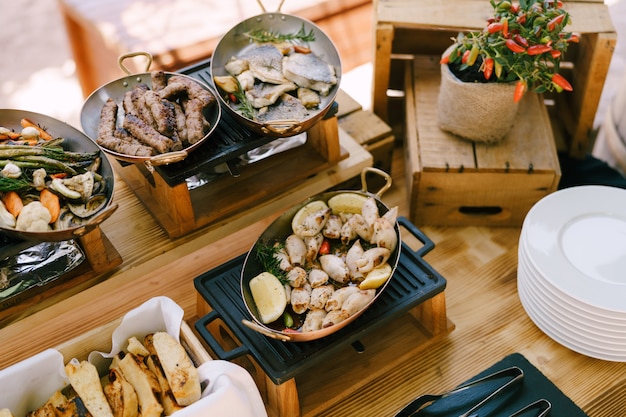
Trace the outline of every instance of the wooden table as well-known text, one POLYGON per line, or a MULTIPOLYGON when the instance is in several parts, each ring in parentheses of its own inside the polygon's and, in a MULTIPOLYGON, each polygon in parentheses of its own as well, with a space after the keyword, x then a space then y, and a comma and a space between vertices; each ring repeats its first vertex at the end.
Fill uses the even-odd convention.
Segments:
MULTIPOLYGON (((487 0, 464 0, 455 2, 452 8, 448 2, 424 0, 375 0, 374 5, 375 39, 373 65, 373 84, 372 105, 374 112, 384 120, 389 120, 387 89, 402 89, 402 78, 395 75, 392 60, 405 54, 440 55, 451 43, 451 37, 455 37, 461 31, 479 30, 483 28, 487 19, 493 12, 487 0)), ((581 34, 581 43, 571 46, 566 56, 567 65, 562 65, 563 73, 572 83, 574 90, 571 94, 554 94, 554 109, 551 113, 557 143, 563 142, 563 150, 576 157, 582 157, 589 151, 590 133, 617 38, 607 7, 602 0, 568 0, 564 7, 571 15, 572 22, 566 29, 581 34)))
MULTIPOLYGON (((313 382, 332 374, 334 384, 303 384, 299 385, 301 410, 303 416, 391 416, 416 395, 449 388, 471 377, 511 353, 520 352, 592 417, 622 417, 626 408, 626 363, 614 363, 589 358, 564 348, 542 333, 526 315, 517 296, 516 275, 519 228, 461 227, 422 227, 423 231, 436 243, 435 248, 424 259, 447 279, 446 297, 448 318, 457 326, 451 333, 437 340, 430 340, 413 318, 408 315, 383 331, 378 331, 362 340, 367 350, 359 355, 349 347, 341 356, 343 365, 330 370, 322 366, 313 382), (345 396, 338 383, 359 385, 359 395, 345 396)), ((116 198, 121 204, 114 217, 103 225, 104 231, 122 254, 125 262, 109 279, 0 330, 0 369, 13 364, 38 352, 90 331, 95 332, 153 296, 167 295, 184 308, 186 320, 192 325, 196 318, 196 293, 193 287, 193 278, 248 250, 257 237, 278 213, 276 201, 247 216, 255 216, 255 221, 245 228, 226 222, 179 239, 169 240, 122 182, 116 186, 116 198)), ((392 171, 393 185, 383 198, 390 207, 398 203, 402 215, 408 214, 404 180, 404 165, 402 150, 397 146, 392 171)), ((305 184, 293 193, 293 201, 314 194, 314 187, 305 184)), ((317 184, 331 186, 331 180, 339 174, 339 169, 321 176, 317 184)))

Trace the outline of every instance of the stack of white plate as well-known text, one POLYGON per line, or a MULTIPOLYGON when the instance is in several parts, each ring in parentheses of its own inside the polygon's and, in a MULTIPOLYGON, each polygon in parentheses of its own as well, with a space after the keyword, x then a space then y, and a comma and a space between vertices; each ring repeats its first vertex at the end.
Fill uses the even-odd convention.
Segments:
POLYGON ((519 243, 518 286, 519 297, 528 315, 541 330, 557 342, 572 350, 591 357, 611 361, 626 362, 626 190, 607 186, 580 186, 560 190, 547 196, 534 205, 525 218, 519 243))

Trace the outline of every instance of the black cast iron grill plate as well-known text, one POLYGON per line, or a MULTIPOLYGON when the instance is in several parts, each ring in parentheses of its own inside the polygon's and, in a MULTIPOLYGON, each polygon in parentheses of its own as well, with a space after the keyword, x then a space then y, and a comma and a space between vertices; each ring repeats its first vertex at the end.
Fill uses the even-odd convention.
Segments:
MULTIPOLYGON (((240 285, 241 273, 245 258, 245 253, 195 278, 194 286, 213 310, 206 316, 199 319, 195 324, 195 328, 219 358, 223 360, 231 360, 247 354, 251 355, 267 375, 277 384, 287 381, 328 358, 346 346, 354 343, 369 333, 407 312, 412 308, 443 291, 447 281, 427 263, 421 257, 435 246, 428 240, 430 244, 415 252, 403 241, 400 258, 393 276, 381 296, 359 317, 341 330, 322 338, 307 342, 283 342, 270 338, 248 328, 241 324, 242 319, 252 320, 242 298, 240 285), (225 325, 242 344, 238 347, 226 352, 208 330, 207 325, 215 319, 222 319, 225 325)), ((422 233, 405 218, 399 218, 398 222, 414 232, 422 233)))
MULTIPOLYGON (((235 160, 250 151, 278 139, 270 136, 263 136, 251 131, 241 124, 227 111, 223 109, 221 113, 221 118, 215 131, 204 143, 193 151, 182 161, 167 165, 154 166, 155 169, 168 185, 175 186, 196 175, 205 172, 213 173, 219 165, 235 160)), ((210 59, 182 69, 178 72, 195 78, 209 86, 213 86, 210 73, 210 59)), ((338 107, 337 103, 333 103, 325 117, 331 117, 337 113, 338 107)))

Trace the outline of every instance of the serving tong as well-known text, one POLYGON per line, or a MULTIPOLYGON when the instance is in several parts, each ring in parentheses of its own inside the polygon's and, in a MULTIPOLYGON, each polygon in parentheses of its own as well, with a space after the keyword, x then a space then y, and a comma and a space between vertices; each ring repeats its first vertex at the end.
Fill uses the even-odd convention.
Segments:
MULTIPOLYGON (((523 370, 518 367, 514 366, 512 367, 503 369, 490 374, 478 379, 468 382, 446 392, 439 394, 425 394, 418 397, 412 401, 396 414, 395 417, 410 417, 426 406, 440 399, 462 392, 486 382, 495 380, 506 377, 510 377, 505 383, 501 385, 467 411, 458 417, 470 417, 476 414, 473 413, 485 404, 513 386, 521 382, 524 376, 523 370)), ((521 409, 518 413, 522 412, 521 409)))

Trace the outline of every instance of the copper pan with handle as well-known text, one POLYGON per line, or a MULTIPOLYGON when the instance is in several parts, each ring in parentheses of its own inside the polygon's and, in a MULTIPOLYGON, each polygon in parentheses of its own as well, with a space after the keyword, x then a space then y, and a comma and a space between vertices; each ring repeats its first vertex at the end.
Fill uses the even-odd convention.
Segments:
MULTIPOLYGON (((233 57, 239 56, 255 44, 250 39, 249 34, 258 31, 281 34, 310 33, 314 36, 314 40, 304 45, 315 55, 334 68, 337 83, 330 88, 329 93, 321 97, 319 106, 309 112, 307 116, 303 119, 264 121, 247 117, 233 107, 227 94, 219 94, 219 101, 224 110, 231 114, 236 121, 258 134, 273 137, 289 137, 306 131, 324 117, 330 109, 338 92, 342 74, 341 63, 338 51, 331 39, 314 23, 301 17, 279 12, 284 0, 279 4, 277 12, 267 12, 261 1, 257 0, 264 13, 249 18, 232 27, 218 42, 211 59, 211 78, 228 75, 225 66, 233 57)), ((219 89, 215 87, 216 91, 220 93, 219 89)))
MULTIPOLYGON (((118 126, 123 118, 123 112, 121 104, 126 93, 141 84, 146 84, 151 90, 152 86, 151 72, 149 70, 152 63, 152 56, 146 52, 135 52, 121 55, 118 60, 119 67, 129 75, 103 85, 90 94, 82 106, 80 117, 81 125, 85 133, 95 142, 98 136, 98 130, 102 108, 110 97, 117 102, 120 108, 118 112, 118 126), (133 58, 142 55, 146 60, 146 68, 145 72, 133 74, 124 64, 125 60, 133 58)), ((130 163, 145 163, 148 167, 153 166, 165 165, 185 160, 188 154, 204 144, 209 139, 216 129, 221 116, 221 108, 216 102, 204 109, 203 114, 209 126, 203 138, 196 142, 185 147, 181 150, 150 156, 138 156, 125 154, 104 148, 104 152, 119 160, 130 163)), ((215 96, 213 88, 194 78, 183 74, 164 72, 167 79, 173 76, 188 78, 215 96)))
POLYGON ((381 286, 376 291, 376 295, 368 304, 355 314, 332 326, 308 332, 303 332, 280 325, 280 321, 269 325, 262 322, 250 290, 250 280, 262 272, 263 268, 256 256, 259 247, 273 241, 284 241, 286 237, 292 233, 292 219, 299 210, 310 202, 320 200, 326 202, 334 196, 343 193, 352 193, 367 197, 375 198, 380 217, 391 209, 380 199, 383 193, 391 187, 391 177, 383 171, 376 168, 365 168, 361 174, 362 190, 342 190, 326 192, 312 197, 289 209, 272 222, 257 240, 246 256, 241 275, 241 291, 244 303, 250 314, 252 320, 243 320, 242 324, 260 333, 272 338, 288 342, 303 342, 315 340, 329 335, 343 328, 351 323, 365 311, 371 304, 375 303, 393 277, 400 257, 401 245, 400 227, 396 221, 394 225, 397 240, 397 244, 387 262, 392 268, 391 277, 381 286), (382 176, 385 180, 385 184, 374 193, 367 190, 367 175, 371 173, 382 176))

